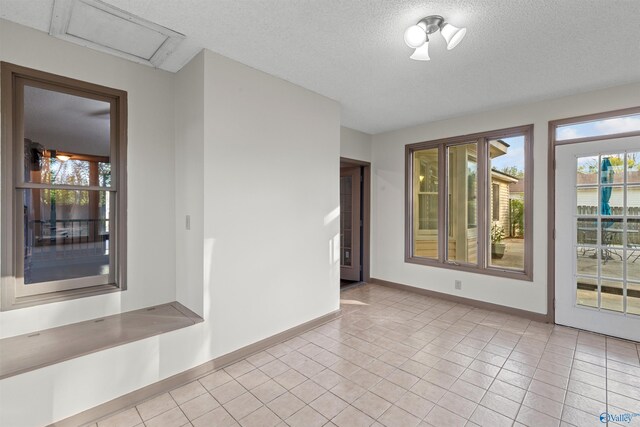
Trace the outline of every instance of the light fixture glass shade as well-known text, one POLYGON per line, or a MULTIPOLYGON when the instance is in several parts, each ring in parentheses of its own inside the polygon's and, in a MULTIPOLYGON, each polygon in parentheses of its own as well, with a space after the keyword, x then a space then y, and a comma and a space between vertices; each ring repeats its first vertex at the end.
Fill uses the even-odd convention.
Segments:
POLYGON ((421 46, 415 49, 414 53, 410 56, 410 58, 415 60, 426 61, 430 60, 428 49, 429 42, 427 41, 421 46))
POLYGON ((426 31, 425 33, 424 29, 417 25, 413 25, 406 30, 404 36, 404 40, 407 45, 412 48, 418 48, 426 42, 427 38, 426 31))
POLYGON ((464 37, 466 33, 466 28, 458 28, 450 24, 446 23, 441 29, 441 33, 447 44, 447 49, 450 50, 454 48, 461 42, 464 37))
POLYGON ((71 158, 71 156, 59 154, 55 156, 57 159, 63 162, 65 162, 71 158))

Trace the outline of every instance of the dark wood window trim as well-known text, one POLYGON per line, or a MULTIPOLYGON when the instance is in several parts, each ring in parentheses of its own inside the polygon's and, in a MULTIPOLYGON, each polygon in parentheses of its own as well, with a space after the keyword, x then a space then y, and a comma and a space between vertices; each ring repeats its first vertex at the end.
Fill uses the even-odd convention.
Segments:
POLYGON ((405 262, 410 263, 527 281, 533 281, 533 124, 442 139, 405 145, 405 262), (487 160, 486 141, 514 136, 523 135, 525 139, 525 207, 524 220, 526 225, 524 235, 525 242, 524 269, 519 272, 489 265, 487 258, 489 231, 486 225, 489 218, 490 182, 487 160), (446 147, 472 142, 478 142, 478 265, 458 263, 447 261, 445 257, 448 213, 445 201, 447 192, 446 183, 446 147), (413 152, 431 148, 439 148, 439 193, 438 230, 439 234, 438 245, 438 260, 414 256, 413 251, 413 152))
POLYGON ((548 217, 547 236, 547 281, 548 285, 547 296, 547 311, 549 320, 552 324, 555 320, 555 199, 556 181, 555 177, 556 153, 556 147, 562 145, 635 136, 640 136, 640 131, 627 132, 603 135, 595 137, 577 138, 556 141, 557 128, 565 125, 581 123, 606 119, 630 115, 640 114, 640 106, 634 107, 611 111, 567 118, 549 121, 548 136, 549 143, 548 156, 548 185, 547 190, 548 200, 547 219, 548 217))
MULTIPOLYGON (((4 62, 0 62, 1 107, 2 127, 1 131, 2 161, 1 165, 2 193, 0 212, 0 227, 2 242, 0 250, 2 278, 0 284, 0 311, 4 311, 48 303, 124 290, 126 289, 126 242, 127 160, 127 92, 4 62), (23 101, 17 89, 20 82, 27 82, 31 86, 48 89, 107 102, 111 105, 112 116, 111 125, 111 153, 112 161, 115 166, 113 191, 115 189, 115 220, 112 228, 115 242, 114 273, 114 283, 90 287, 20 297, 16 295, 16 255, 21 249, 17 248, 16 227, 16 182, 19 172, 15 165, 20 164, 15 148, 22 134, 19 127, 22 122, 23 101)), ((73 186, 62 186, 59 188, 78 189, 73 186)), ((89 186, 80 189, 86 190, 97 189, 89 186)), ((35 188, 41 184, 29 184, 35 188)))

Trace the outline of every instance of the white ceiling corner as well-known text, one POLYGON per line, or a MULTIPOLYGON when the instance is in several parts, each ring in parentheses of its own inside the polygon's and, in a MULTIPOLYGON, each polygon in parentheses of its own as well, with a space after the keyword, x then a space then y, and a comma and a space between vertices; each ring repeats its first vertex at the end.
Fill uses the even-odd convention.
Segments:
MULTIPOLYGON (((340 102, 342 125, 369 133, 377 133, 443 119, 640 81, 640 26, 637 19, 640 14, 640 0, 587 0, 546 0, 389 0, 373 2, 369 0, 324 0, 320 1, 274 0, 103 0, 106 4, 185 35, 185 39, 158 65, 161 69, 176 72, 200 50, 206 48, 252 67, 296 84, 340 102), (439 14, 455 26, 467 28, 466 38, 454 49, 448 52, 439 33, 430 37, 430 62, 409 60, 412 51, 403 42, 404 30, 426 15, 439 14)), ((48 32, 53 0, 0 0, 0 17, 48 32)))

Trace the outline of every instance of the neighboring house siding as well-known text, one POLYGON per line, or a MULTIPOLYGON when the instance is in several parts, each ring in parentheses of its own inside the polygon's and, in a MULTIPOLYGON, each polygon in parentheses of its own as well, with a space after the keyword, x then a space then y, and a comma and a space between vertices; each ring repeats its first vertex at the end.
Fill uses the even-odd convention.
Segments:
MULTIPOLYGON (((585 187, 581 188, 577 193, 577 198, 578 214, 585 215, 597 215, 600 195, 598 186, 598 175, 593 173, 577 173, 577 184, 585 187)), ((628 214, 634 216, 640 216, 640 187, 633 186, 637 183, 640 183, 640 171, 628 171, 627 181, 632 185, 627 187, 627 206, 630 208, 628 214)), ((614 180, 612 193, 609 202, 613 215, 623 215, 624 195, 622 187, 623 181, 623 174, 617 174, 614 180)))
MULTIPOLYGON (((437 257, 438 246, 436 237, 426 237, 422 239, 416 240, 414 251, 415 255, 421 257, 428 257, 432 258, 437 257)), ((448 257, 451 258, 455 257, 456 251, 456 241, 453 239, 449 239, 448 246, 448 257)))
POLYGON ((499 191, 499 207, 500 211, 498 217, 494 216, 494 204, 491 202, 491 212, 492 224, 498 224, 503 227, 506 235, 508 236, 510 228, 510 220, 509 216, 510 202, 510 186, 516 181, 508 177, 502 178, 501 176, 494 173, 492 178, 491 195, 491 199, 493 202, 494 192, 494 188, 497 184, 499 191))
MULTIPOLYGON (((597 187, 582 189, 578 191, 577 198, 578 214, 583 215, 598 215, 599 191, 597 187)), ((635 216, 640 214, 640 187, 635 187, 629 186, 627 192, 627 204, 629 208, 629 214, 635 216)), ((621 187, 614 187, 612 191, 609 203, 611 207, 613 215, 622 215, 624 196, 623 191, 621 187)))
POLYGON ((510 228, 509 211, 509 204, 510 196, 509 187, 508 183, 500 183, 500 217, 499 221, 500 225, 504 228, 505 232, 508 234, 510 228))

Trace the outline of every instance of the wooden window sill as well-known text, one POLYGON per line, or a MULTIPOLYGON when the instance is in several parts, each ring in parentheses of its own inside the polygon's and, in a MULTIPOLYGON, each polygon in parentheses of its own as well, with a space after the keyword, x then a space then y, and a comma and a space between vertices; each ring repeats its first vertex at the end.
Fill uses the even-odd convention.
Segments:
POLYGON ((178 302, 170 303, 76 323, 7 338, 0 339, 0 380, 13 376, 120 345, 143 339, 190 326, 203 321, 199 316, 178 302))

